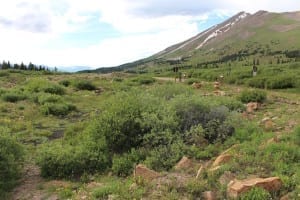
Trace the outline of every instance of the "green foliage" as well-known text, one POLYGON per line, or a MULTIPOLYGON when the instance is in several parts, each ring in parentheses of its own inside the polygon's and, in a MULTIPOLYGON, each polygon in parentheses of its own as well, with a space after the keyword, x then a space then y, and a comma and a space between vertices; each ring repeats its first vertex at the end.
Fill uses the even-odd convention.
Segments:
POLYGON ((139 76, 139 77, 131 79, 131 82, 136 83, 139 85, 147 85, 151 84, 155 82, 155 79, 151 77, 145 76, 139 76))
POLYGON ((114 155, 112 162, 112 173, 118 176, 125 177, 133 173, 134 166, 136 163, 137 165, 140 160, 143 160, 143 155, 139 154, 141 153, 133 149, 130 153, 126 153, 119 155, 114 155))
POLYGON ((77 80, 73 82, 74 87, 79 90, 95 90, 96 88, 96 86, 92 83, 90 81, 82 80, 77 80))
POLYGON ((150 151, 150 152, 145 161, 146 166, 148 166, 153 169, 157 171, 169 170, 170 169, 182 158, 184 152, 182 151, 183 147, 182 143, 177 142, 166 146, 165 145, 159 146, 150 151))
POLYGON ((24 154, 24 150, 22 146, 11 136, 7 134, 1 133, 0 134, 0 197, 10 190, 15 186, 20 175, 22 164, 24 154))
POLYGON ((69 80, 61 80, 59 83, 59 84, 64 86, 67 87, 71 84, 71 81, 69 80))
POLYGON ((207 182, 198 180, 196 179, 197 180, 192 180, 188 182, 186 188, 188 193, 191 195, 192 199, 197 198, 203 195, 201 194, 209 189, 208 186, 207 182))
POLYGON ((54 83, 52 83, 48 81, 40 79, 31 79, 26 85, 26 89, 31 92, 42 92, 59 95, 64 95, 65 93, 65 89, 59 85, 54 83))
POLYGON ((63 116, 64 116, 77 109, 76 108, 74 105, 65 103, 47 103, 49 102, 45 103, 40 107, 41 112, 45 115, 63 116))
POLYGON ((241 200, 263 200, 272 199, 270 193, 262 188, 258 187, 254 187, 239 198, 241 200))
POLYGON ((294 88, 296 85, 296 78, 293 76, 275 76, 277 77, 269 78, 266 82, 266 88, 271 89, 279 89, 294 88))
POLYGON ((38 95, 36 97, 35 102, 41 105, 43 105, 47 103, 52 103, 63 102, 62 97, 58 95, 45 93, 38 93, 38 95))
POLYGON ((20 101, 27 99, 27 96, 23 93, 19 91, 10 91, 8 92, 7 92, 1 95, 2 99, 5 101, 14 103, 20 101))
POLYGON ((133 183, 133 181, 131 180, 124 181, 118 180, 106 180, 106 184, 103 186, 93 190, 92 192, 92 196, 96 199, 105 200, 106 198, 107 200, 110 195, 117 199, 131 200, 134 199, 141 199, 143 194, 145 193, 144 188, 140 186, 138 186, 133 190, 130 189, 130 187, 133 183))
POLYGON ((104 143, 100 144, 99 142, 97 145, 97 149, 94 148, 95 144, 93 142, 92 142, 74 146, 66 144, 62 145, 58 143, 45 146, 41 150, 39 154, 37 159, 37 163, 41 168, 41 172, 43 177, 66 178, 74 178, 79 176, 85 172, 89 172, 102 171, 106 170, 110 165, 108 154, 104 143))
POLYGON ((240 100, 244 103, 255 102, 263 103, 266 99, 267 98, 266 93, 266 92, 258 90, 246 90, 242 92, 238 98, 240 100))

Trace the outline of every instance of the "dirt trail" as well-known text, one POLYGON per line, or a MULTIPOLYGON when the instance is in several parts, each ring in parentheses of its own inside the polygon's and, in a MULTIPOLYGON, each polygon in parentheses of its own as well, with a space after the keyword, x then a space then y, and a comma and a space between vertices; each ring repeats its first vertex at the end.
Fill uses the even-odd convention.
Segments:
POLYGON ((12 200, 56 200, 59 198, 55 195, 51 195, 51 196, 47 195, 47 193, 40 188, 38 187, 42 187, 43 182, 44 182, 41 176, 40 175, 40 169, 35 165, 29 164, 24 167, 24 176, 21 180, 21 181, 20 185, 13 190, 12 195, 12 200))

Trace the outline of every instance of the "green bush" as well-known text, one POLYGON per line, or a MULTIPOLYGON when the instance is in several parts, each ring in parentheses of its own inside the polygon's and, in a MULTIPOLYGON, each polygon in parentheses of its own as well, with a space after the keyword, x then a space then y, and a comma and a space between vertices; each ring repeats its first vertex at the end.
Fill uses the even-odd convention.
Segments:
POLYGON ((78 80, 77 82, 76 80, 73 84, 76 89, 81 90, 95 90, 96 88, 96 86, 90 82, 85 80, 78 80))
POLYGON ((63 102, 62 97, 58 95, 45 93, 38 93, 38 96, 36 96, 35 102, 41 105, 44 105, 46 103, 52 103, 63 102))
POLYGON ((21 101, 27 99, 27 96, 24 94, 20 92, 16 91, 15 92, 11 91, 3 94, 2 95, 2 99, 5 101, 15 103, 13 102, 21 101))
POLYGON ((122 154, 120 155, 116 155, 113 157, 112 164, 112 173, 118 176, 125 177, 133 173, 134 166, 136 163, 137 165, 139 161, 143 159, 143 157, 138 151, 134 150, 133 150, 129 153, 122 154))
POLYGON ((265 190, 263 188, 257 187, 255 187, 253 188, 240 197, 239 200, 265 200, 272 199, 270 193, 269 193, 265 190))
POLYGON ((258 90, 246 90, 242 92, 238 98, 238 99, 244 103, 255 102, 263 103, 266 99, 267 98, 266 93, 266 92, 258 90))
POLYGON ((59 83, 59 84, 64 86, 67 87, 71 84, 71 81, 67 80, 61 80, 59 83))
POLYGON ((72 105, 73 104, 61 103, 44 103, 40 108, 41 112, 45 115, 63 116, 64 116, 75 110, 76 110, 76 106, 72 105))
POLYGON ((10 136, 2 133, 0 133, 0 198, 4 196, 1 195, 5 195, 5 192, 7 192, 13 188, 16 184, 17 180, 20 176, 22 165, 24 153, 23 147, 14 139, 10 136))
POLYGON ((287 76, 282 76, 278 77, 275 77, 267 79, 266 83, 266 87, 269 89, 279 89, 294 88, 296 85, 296 79, 295 77, 287 76))
POLYGON ((253 79, 249 79, 247 83, 249 85, 247 86, 258 88, 264 89, 266 84, 266 78, 251 78, 253 79))
POLYGON ((58 85, 52 84, 53 85, 44 86, 46 87, 42 88, 42 91, 46 93, 54 94, 59 95, 64 95, 65 93, 65 89, 58 85))
POLYGON ((183 144, 181 143, 176 143, 178 142, 171 144, 167 145, 159 146, 150 151, 150 152, 145 161, 144 161, 146 165, 147 166, 157 171, 169 170, 170 169, 181 159, 184 153, 182 150, 183 148, 183 144))
POLYGON ((131 79, 132 82, 137 83, 140 85, 148 85, 154 83, 156 80, 153 78, 151 77, 142 76, 135 78, 131 79))
POLYGON ((37 163, 41 168, 41 173, 43 177, 64 178, 71 178, 80 177, 84 172, 91 173, 98 171, 102 172, 110 167, 110 162, 109 155, 106 149, 105 143, 102 143, 102 146, 100 148, 100 143, 97 143, 98 147, 94 148, 95 144, 93 142, 81 144, 74 146, 66 144, 63 145, 59 144, 53 144, 43 147, 39 153, 37 159, 37 163))
POLYGON ((65 89, 62 87, 54 83, 52 83, 48 81, 41 79, 31 79, 26 85, 26 89, 31 92, 42 92, 54 94, 61 95, 65 94, 65 89))
POLYGON ((5 77, 9 76, 9 73, 5 71, 0 71, 0 77, 5 77))

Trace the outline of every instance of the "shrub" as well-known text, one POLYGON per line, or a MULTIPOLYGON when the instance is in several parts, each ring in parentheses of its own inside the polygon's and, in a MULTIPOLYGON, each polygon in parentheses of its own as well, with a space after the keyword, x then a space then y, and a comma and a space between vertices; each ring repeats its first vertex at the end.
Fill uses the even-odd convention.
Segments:
POLYGON ((46 93, 61 95, 64 95, 65 93, 65 89, 58 85, 52 84, 53 85, 48 85, 43 88, 42 91, 44 91, 46 93))
POLYGON ((65 103, 44 103, 40 108, 41 112, 45 115, 63 116, 64 116, 77 109, 76 108, 74 105, 65 103))
POLYGON ((241 93, 241 95, 237 98, 244 103, 255 102, 263 103, 266 99, 266 92, 258 90, 246 90, 241 93))
POLYGON ((65 94, 65 89, 62 87, 58 85, 45 80, 39 79, 31 79, 26 85, 26 89, 30 91, 31 92, 44 92, 54 94, 61 95, 65 94))
POLYGON ((148 85, 154 83, 156 80, 153 78, 151 77, 141 76, 136 78, 135 78, 130 81, 140 84, 138 85, 148 85))
POLYGON ((130 153, 126 153, 121 155, 116 155, 113 157, 112 164, 112 171, 114 175, 125 177, 131 174, 132 174, 134 168, 134 164, 137 164, 143 157, 138 151, 134 150, 133 149, 130 153))
POLYGON ((13 188, 15 186, 20 175, 23 158, 24 154, 23 147, 14 139, 12 137, 5 134, 0 133, 0 197, 6 192, 13 188))
POLYGON ((287 76, 280 76, 282 77, 269 78, 266 82, 266 87, 269 89, 279 89, 294 88, 295 86, 295 77, 287 76))
POLYGON ((74 146, 66 144, 62 145, 57 143, 46 146, 43 147, 39 153, 37 159, 37 163, 41 168, 41 173, 43 177, 64 178, 71 178, 80 177, 84 172, 91 173, 98 171, 102 172, 110 166, 110 161, 108 152, 106 150, 105 143, 102 142, 101 148, 99 143, 98 148, 94 148, 94 143, 92 142, 88 143, 81 144, 74 146))
POLYGON ((194 83, 198 83, 199 81, 199 79, 191 78, 190 78, 185 81, 188 85, 192 85, 194 83))
POLYGON ((39 95, 37 97, 35 101, 37 101, 35 102, 41 105, 44 105, 46 103, 53 103, 62 102, 62 100, 61 96, 57 95, 49 94, 46 93, 42 94, 44 93, 39 93, 39 95))
POLYGON ((64 86, 67 87, 71 84, 71 81, 67 80, 61 80, 59 83, 59 84, 64 86))
POLYGON ((28 97, 26 95, 17 91, 13 92, 14 91, 12 91, 2 94, 2 98, 4 101, 11 102, 13 103, 19 101, 24 100, 28 97))
POLYGON ((178 142, 171 144, 167 145, 159 146, 150 151, 150 152, 145 161, 146 166, 147 166, 157 171, 169 170, 170 169, 182 158, 183 154, 183 144, 179 142, 178 142))
POLYGON ((0 71, 0 77, 4 77, 9 76, 9 73, 5 71, 0 71))
POLYGON ((265 86, 266 78, 253 78, 249 80, 248 79, 247 85, 248 83, 248 86, 257 88, 261 88, 261 89, 265 88, 265 86))
POLYGON ((76 89, 81 90, 95 90, 96 88, 97 87, 90 82, 85 80, 77 80, 79 81, 75 81, 73 84, 76 89))
POLYGON ((253 188, 239 198, 241 200, 264 200, 271 199, 271 195, 267 191, 262 188, 258 187, 255 187, 253 188))

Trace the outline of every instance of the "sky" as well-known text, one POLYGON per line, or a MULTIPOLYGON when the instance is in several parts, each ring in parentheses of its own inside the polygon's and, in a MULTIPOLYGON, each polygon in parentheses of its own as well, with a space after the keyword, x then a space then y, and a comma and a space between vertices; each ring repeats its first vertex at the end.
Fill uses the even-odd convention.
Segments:
POLYGON ((273 12, 283 12, 300 10, 299 0, 213 0, 205 1, 193 0, 85 0, 0 0, 0 60, 8 60, 12 63, 30 63, 55 67, 64 71, 75 71, 81 69, 115 66, 150 56, 172 45, 185 40, 193 36, 241 11, 253 13, 259 10, 265 10, 273 12))

